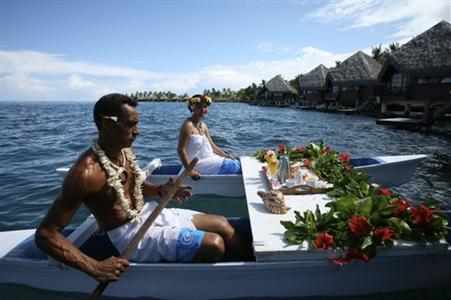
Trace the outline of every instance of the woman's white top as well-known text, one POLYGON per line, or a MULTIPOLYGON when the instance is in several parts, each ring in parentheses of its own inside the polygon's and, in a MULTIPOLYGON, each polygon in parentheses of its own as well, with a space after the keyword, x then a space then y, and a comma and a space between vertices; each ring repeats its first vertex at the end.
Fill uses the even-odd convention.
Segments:
POLYGON ((199 160, 195 167, 196 170, 202 175, 215 175, 219 173, 221 166, 225 158, 214 153, 208 138, 204 135, 195 134, 191 134, 187 146, 187 150, 188 160, 191 161, 196 156, 199 160))

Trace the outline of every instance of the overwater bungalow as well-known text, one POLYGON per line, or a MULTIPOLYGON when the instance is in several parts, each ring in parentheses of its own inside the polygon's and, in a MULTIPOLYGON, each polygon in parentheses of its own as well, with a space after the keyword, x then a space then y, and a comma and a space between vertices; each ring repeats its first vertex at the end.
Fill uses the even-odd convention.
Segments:
POLYGON ((352 107, 358 109, 376 100, 378 88, 378 76, 381 69, 382 65, 368 55, 361 51, 359 51, 347 59, 334 68, 329 70, 326 76, 326 85, 325 102, 328 104, 352 107))
POLYGON ((439 104, 450 106, 451 98, 451 24, 445 21, 442 21, 431 28, 417 36, 402 46, 390 56, 385 62, 379 75, 379 79, 383 87, 381 112, 385 112, 388 105, 401 105, 405 106, 405 112, 409 115, 411 106, 423 106, 426 110, 430 105, 439 104))
POLYGON ((262 88, 261 88, 257 97, 258 104, 262 105, 285 106, 289 105, 294 104, 297 93, 297 90, 290 85, 281 75, 277 75, 270 80, 266 82, 262 88))
POLYGON ((301 107, 318 105, 324 101, 325 83, 326 77, 328 70, 324 65, 320 64, 320 65, 309 72, 305 74, 299 79, 300 93, 297 104, 301 107))

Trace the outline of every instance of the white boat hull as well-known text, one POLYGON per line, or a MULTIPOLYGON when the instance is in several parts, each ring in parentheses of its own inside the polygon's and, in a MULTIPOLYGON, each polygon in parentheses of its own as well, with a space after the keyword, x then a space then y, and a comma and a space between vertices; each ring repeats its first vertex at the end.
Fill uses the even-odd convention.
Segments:
MULTIPOLYGON (((240 262, 208 264, 136 264, 132 263, 118 282, 111 283, 105 291, 105 295, 121 297, 147 297, 167 299, 207 299, 222 299, 242 297, 283 297, 359 295, 422 288, 432 288, 449 287, 451 283, 451 249, 439 255, 415 255, 391 257, 377 257, 368 263, 358 262, 342 267, 337 267, 323 259, 303 261, 263 262, 240 262)), ((64 270, 54 266, 49 266, 47 260, 21 260, 7 259, 3 257, 0 261, 0 283, 22 284, 42 289, 57 291, 91 293, 96 286, 96 281, 80 271, 69 268, 64 270)), ((25 238, 33 234, 33 230, 10 232, 8 236, 21 236, 25 238)), ((5 241, 6 233, 0 232, 0 240, 5 241)))
POLYGON ((374 159, 379 160, 381 164, 375 164, 355 167, 355 169, 371 176, 371 181, 379 184, 385 187, 392 187, 399 186, 410 181, 411 177, 414 175, 416 168, 428 157, 425 155, 399 155, 397 156, 386 156, 374 157, 374 159))

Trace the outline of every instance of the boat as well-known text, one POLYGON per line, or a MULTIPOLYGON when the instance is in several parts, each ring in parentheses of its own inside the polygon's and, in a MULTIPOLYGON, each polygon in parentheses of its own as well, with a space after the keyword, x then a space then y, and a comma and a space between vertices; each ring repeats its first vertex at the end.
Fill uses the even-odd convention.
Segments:
MULTIPOLYGON (((357 171, 365 173, 371 176, 371 182, 377 183, 385 187, 392 187, 399 186, 410 181, 416 169, 428 156, 420 154, 418 155, 410 155, 380 156, 350 159, 350 164, 354 166, 357 171)), ((194 180, 187 178, 184 183, 192 186, 194 194, 202 195, 209 194, 227 197, 245 197, 242 175, 202 175, 200 180, 194 180)), ((183 171, 182 165, 174 164, 166 165, 162 165, 160 159, 155 159, 142 169, 148 172, 148 180, 153 183, 158 184, 164 184, 171 177, 175 177, 183 171)), ((65 174, 70 168, 59 168, 55 171, 65 174)))
MULTIPOLYGON (((256 261, 243 262, 232 259, 223 262, 194 264, 178 263, 131 263, 122 276, 119 281, 110 284, 104 292, 105 296, 128 297, 148 297, 162 299, 180 299, 181 295, 186 299, 217 299, 273 297, 341 296, 364 295, 382 292, 386 293, 404 290, 449 287, 451 283, 451 248, 445 240, 432 244, 423 245, 397 241, 392 249, 379 251, 378 255, 369 262, 355 261, 343 267, 338 267, 327 261, 330 251, 306 248, 302 245, 288 245, 283 239, 283 229, 279 221, 293 216, 268 214, 254 191, 265 188, 265 182, 262 178, 261 166, 252 158, 242 157, 244 186, 249 213, 249 221, 256 261)), ((22 284, 37 288, 55 291, 91 293, 98 284, 95 280, 78 270, 61 265, 36 248, 34 241, 34 229, 0 232, 0 283, 22 284)), ((73 243, 83 251, 100 260, 112 254, 104 234, 98 227, 93 217, 89 216, 78 228, 71 232, 64 232, 73 243)), ((327 195, 314 195, 292 196, 286 198, 287 204, 294 210, 301 210, 317 204, 324 206, 327 195)), ((236 221, 243 223, 243 218, 236 221)))

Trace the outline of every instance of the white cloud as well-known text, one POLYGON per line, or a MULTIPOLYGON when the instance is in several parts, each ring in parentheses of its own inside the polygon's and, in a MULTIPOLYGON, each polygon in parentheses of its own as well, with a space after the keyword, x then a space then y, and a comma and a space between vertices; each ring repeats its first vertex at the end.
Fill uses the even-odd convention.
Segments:
POLYGON ((94 82, 84 80, 81 76, 77 75, 71 75, 68 79, 67 81, 68 85, 69 88, 78 89, 90 89, 97 86, 93 83, 94 82))
POLYGON ((17 73, 64 74, 83 74, 97 76, 122 77, 151 78, 158 78, 158 74, 153 72, 122 67, 98 64, 79 61, 70 61, 61 55, 45 53, 33 51, 8 51, 0 50, 0 73, 17 73))
POLYGON ((315 11, 307 15, 307 18, 326 23, 338 23, 342 25, 344 29, 368 27, 389 23, 396 23, 396 31, 388 37, 400 39, 401 43, 426 30, 443 19, 450 21, 450 4, 449 0, 398 0, 394 1, 376 0, 346 0, 344 1, 330 1, 325 5, 319 8, 315 11))
POLYGON ((160 73, 106 65, 91 64, 87 62, 67 61, 64 56, 57 56, 45 53, 25 51, 0 51, 0 88, 2 92, 0 100, 95 100, 106 93, 113 92, 131 93, 137 91, 165 91, 170 90, 176 93, 187 93, 191 94, 214 88, 218 89, 229 88, 236 90, 245 87, 253 82, 260 83, 262 79, 267 80, 280 73, 285 79, 291 79, 299 73, 306 73, 320 64, 330 67, 334 66, 336 60, 343 60, 353 53, 333 53, 312 47, 306 47, 296 51, 300 54, 290 59, 267 61, 256 61, 241 65, 213 65, 194 72, 182 72, 160 73))

